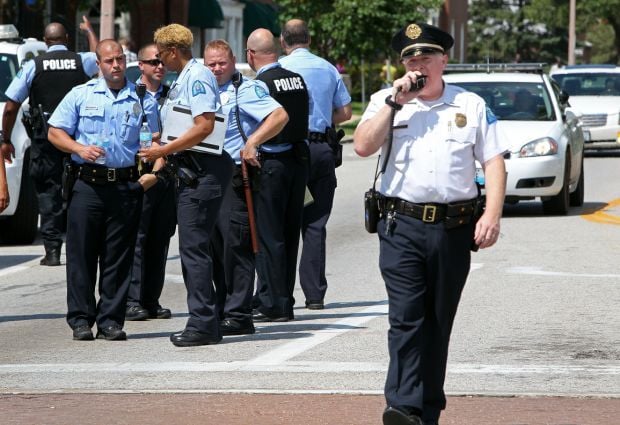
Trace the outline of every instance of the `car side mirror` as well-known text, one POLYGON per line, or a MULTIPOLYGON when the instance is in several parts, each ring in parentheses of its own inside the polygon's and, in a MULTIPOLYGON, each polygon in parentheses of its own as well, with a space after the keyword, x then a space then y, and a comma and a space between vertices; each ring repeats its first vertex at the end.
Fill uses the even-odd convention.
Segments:
POLYGON ((563 105, 564 105, 568 104, 568 100, 570 96, 566 91, 562 90, 560 93, 559 98, 560 103, 563 105))

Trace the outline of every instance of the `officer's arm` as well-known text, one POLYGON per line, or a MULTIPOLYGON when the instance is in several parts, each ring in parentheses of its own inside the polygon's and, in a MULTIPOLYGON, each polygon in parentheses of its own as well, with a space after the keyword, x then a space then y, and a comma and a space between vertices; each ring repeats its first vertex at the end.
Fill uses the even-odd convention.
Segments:
POLYGON ((4 138, 0 148, 2 156, 7 163, 12 163, 11 157, 15 155, 14 147, 10 140, 12 131, 14 127, 18 112, 21 105, 22 104, 9 99, 6 102, 2 118, 2 126, 4 138))
POLYGON ((1 212, 8 207, 10 198, 9 195, 5 168, 4 161, 0 160, 0 212, 1 212))
POLYGON ((352 107, 350 103, 341 107, 333 110, 332 122, 335 124, 339 124, 348 120, 351 119, 352 113, 352 107))
POLYGON ((98 43, 98 38, 90 22, 87 17, 83 15, 82 17, 83 21, 79 26, 81 30, 86 33, 89 45, 89 52, 96 52, 96 47, 98 43))
POLYGON ((67 153, 76 154, 86 161, 92 162, 105 152, 99 147, 92 145, 82 145, 69 136, 69 134, 64 130, 50 125, 48 133, 48 140, 58 149, 67 153))
POLYGON ((484 170, 486 199, 485 209, 484 213, 478 222, 475 231, 474 238, 477 244, 482 248, 486 248, 491 246, 498 240, 500 229, 500 220, 502 213, 506 188, 506 173, 503 155, 499 154, 482 164, 484 170))
POLYGON ((241 158, 245 160, 253 166, 261 166, 256 157, 258 147, 263 143, 278 135, 289 121, 288 115, 284 108, 280 107, 271 112, 263 121, 259 127, 248 138, 244 147, 240 152, 241 158))
POLYGON ((391 107, 387 105, 383 105, 373 117, 359 124, 354 133, 354 150, 359 156, 366 157, 371 155, 381 148, 387 138, 391 123, 391 107))

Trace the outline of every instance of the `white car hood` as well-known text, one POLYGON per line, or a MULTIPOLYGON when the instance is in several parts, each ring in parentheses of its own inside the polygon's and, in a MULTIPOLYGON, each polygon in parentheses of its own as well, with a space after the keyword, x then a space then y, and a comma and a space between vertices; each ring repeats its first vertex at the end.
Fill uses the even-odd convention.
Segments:
POLYGON ((570 96, 569 101, 570 105, 582 113, 587 115, 596 114, 607 114, 617 112, 620 108, 620 96, 570 96))
POLYGON ((526 144, 532 141, 546 136, 551 137, 557 140, 559 136, 557 128, 557 122, 553 121, 518 121, 498 120, 498 136, 507 139, 509 142, 511 152, 517 152, 526 144))

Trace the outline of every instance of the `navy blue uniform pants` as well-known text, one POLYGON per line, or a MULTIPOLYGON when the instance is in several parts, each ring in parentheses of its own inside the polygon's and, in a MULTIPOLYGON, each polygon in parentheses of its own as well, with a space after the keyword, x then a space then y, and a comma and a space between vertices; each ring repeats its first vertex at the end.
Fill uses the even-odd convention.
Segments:
POLYGON ((385 219, 381 220, 378 228, 380 243, 380 267, 387 291, 389 303, 389 319, 388 346, 390 358, 385 387, 387 405, 420 411, 425 422, 439 419, 440 411, 445 408, 446 400, 443 388, 445 377, 450 335, 459 300, 470 268, 470 248, 473 235, 473 224, 446 230, 443 223, 429 224, 408 216, 398 215, 391 234, 385 235, 385 219))
POLYGON ((293 294, 297 265, 297 258, 308 169, 307 162, 295 158, 294 152, 290 151, 262 161, 260 188, 255 203, 260 250, 256 257, 256 265, 258 278, 257 293, 259 303, 258 310, 271 317, 292 316, 294 301, 293 294))
MULTIPOLYGON (((223 205, 219 216, 211 243, 214 261, 214 279, 217 295, 220 319, 229 318, 241 321, 251 320, 252 312, 251 302, 253 293, 255 277, 255 256, 252 250, 247 204, 240 178, 240 166, 235 166, 233 182, 227 189, 223 205)), ((253 192, 254 199, 257 192, 253 192)))
POLYGON ((68 209, 68 222, 66 239, 67 271, 67 301, 68 307, 67 322, 73 328, 83 325, 91 326, 96 322, 99 328, 115 325, 123 326, 125 318, 126 300, 129 280, 127 278, 131 268, 143 194, 142 186, 136 182, 109 183, 104 185, 90 184, 78 179, 74 186, 68 209), (94 293, 97 280, 97 268, 99 268, 99 300, 97 304, 94 293))
POLYGON ((138 234, 137 238, 127 302, 128 306, 139 305, 151 311, 160 308, 159 300, 164 286, 166 264, 170 239, 174 234, 176 226, 176 182, 172 180, 159 181, 144 194, 138 234))
POLYGON ((303 246, 299 266, 300 284, 307 301, 318 301, 323 300, 327 289, 327 280, 325 275, 326 261, 326 226, 332 209, 335 190, 337 184, 333 151, 327 143, 310 143, 310 168, 308 182, 308 187, 314 199, 313 203, 304 208, 302 222, 302 232, 303 246))
POLYGON ((225 151, 220 157, 206 154, 192 154, 200 168, 195 170, 199 176, 197 185, 191 187, 181 181, 178 190, 177 218, 179 237, 179 247, 184 281, 186 286, 189 316, 186 326, 186 330, 202 332, 216 339, 221 337, 217 312, 217 304, 213 282, 213 264, 210 251, 210 242, 222 202, 224 192, 230 183, 232 171, 232 159, 225 151))
POLYGON ((31 146, 29 172, 33 180, 39 207, 41 235, 46 252, 53 250, 60 249, 63 241, 62 234, 65 227, 62 193, 63 160, 68 156, 58 150, 46 139, 34 139, 31 146))

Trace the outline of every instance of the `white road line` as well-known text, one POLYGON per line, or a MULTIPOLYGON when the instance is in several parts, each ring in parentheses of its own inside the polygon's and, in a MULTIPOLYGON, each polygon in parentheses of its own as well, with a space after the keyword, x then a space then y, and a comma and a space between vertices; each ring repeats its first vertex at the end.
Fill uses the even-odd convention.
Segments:
POLYGON ((249 361, 247 367, 252 368, 258 365, 278 365, 308 350, 333 338, 355 329, 376 318, 387 313, 388 309, 387 304, 381 303, 365 309, 341 320, 337 322, 328 324, 325 328, 314 332, 310 337, 298 339, 282 345, 275 349, 267 352, 249 361))
POLYGON ((507 269, 508 273, 517 274, 548 276, 576 277, 583 277, 606 278, 620 278, 620 274, 602 274, 580 273, 561 272, 551 271, 546 271, 539 267, 527 266, 525 267, 512 267, 507 269))
MULTIPOLYGON (((387 358, 384 362, 335 362, 313 361, 287 361, 280 364, 260 364, 255 361, 211 362, 150 362, 94 363, 0 364, 0 375, 43 373, 136 373, 215 372, 263 372, 296 373, 385 373, 387 369, 387 358)), ((550 375, 557 376, 576 375, 601 376, 620 375, 620 365, 613 363, 590 365, 558 364, 496 364, 492 365, 465 363, 453 363, 448 365, 448 375, 491 375, 498 376, 521 375, 550 375)))

